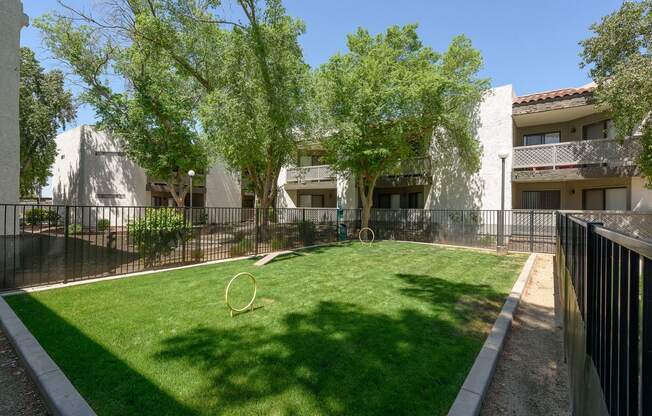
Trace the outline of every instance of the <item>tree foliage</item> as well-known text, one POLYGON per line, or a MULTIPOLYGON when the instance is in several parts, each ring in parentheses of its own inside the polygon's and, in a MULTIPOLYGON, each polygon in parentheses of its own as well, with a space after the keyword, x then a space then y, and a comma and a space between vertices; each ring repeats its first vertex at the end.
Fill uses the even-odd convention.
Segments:
POLYGON ((39 189, 47 184, 47 179, 51 174, 51 169, 57 153, 55 139, 58 129, 74 119, 76 112, 71 93, 64 88, 64 77, 62 72, 57 70, 45 72, 37 60, 34 53, 31 49, 24 47, 20 50, 21 55, 19 101, 20 163, 20 193, 22 197, 34 196, 39 189))
POLYGON ((263 207, 270 206, 276 196, 279 170, 294 151, 294 133, 305 125, 307 111, 304 103, 308 73, 297 38, 303 31, 303 24, 288 17, 279 0, 233 0, 243 19, 230 20, 219 14, 228 6, 217 0, 157 0, 139 1, 115 0, 100 19, 75 10, 74 17, 50 16, 37 21, 37 26, 43 30, 47 44, 56 56, 67 61, 89 90, 82 97, 96 108, 101 126, 125 139, 128 154, 152 176, 164 178, 178 186, 177 203, 182 204, 184 173, 191 168, 198 171, 206 170, 216 156, 223 158, 232 169, 243 173, 253 185, 263 207), (116 92, 106 74, 117 76, 128 85, 124 91, 116 92))
POLYGON ((316 72, 316 83, 321 111, 320 119, 325 121, 323 145, 327 152, 325 159, 333 169, 344 175, 353 175, 363 206, 363 226, 367 225, 372 202, 373 191, 379 177, 384 173, 397 169, 401 162, 425 154, 433 140, 445 141, 448 147, 455 147, 467 168, 473 170, 479 166, 480 147, 473 135, 474 111, 488 85, 487 80, 478 78, 477 73, 482 63, 480 54, 463 35, 454 38, 447 51, 441 54, 423 46, 416 32, 416 24, 403 27, 392 26, 384 33, 373 36, 366 30, 360 29, 348 37, 348 52, 334 56, 316 72))
POLYGON ((134 160, 153 178, 166 180, 170 191, 178 206, 183 206, 188 187, 187 171, 191 169, 201 172, 206 171, 209 162, 207 152, 196 126, 196 103, 198 98, 194 83, 177 71, 168 55, 140 36, 141 28, 146 28, 150 24, 146 10, 136 2, 129 2, 126 16, 113 17, 113 26, 95 20, 91 17, 83 15, 83 24, 76 25, 71 17, 59 16, 45 16, 34 23, 42 30, 46 44, 56 57, 66 62, 87 88, 81 95, 81 99, 95 108, 99 128, 109 132, 123 141, 127 153, 134 160), (113 85, 125 83, 125 88, 118 92, 113 85))
POLYGON ((593 36, 581 42, 583 59, 582 66, 590 67, 590 74, 597 84, 596 95, 597 102, 610 110, 618 137, 622 138, 636 134, 641 134, 642 150, 639 160, 642 171, 648 179, 648 187, 652 176, 652 119, 649 115, 652 111, 652 0, 645 0, 638 2, 628 1, 623 3, 619 10, 602 18, 601 21, 592 25, 593 36))

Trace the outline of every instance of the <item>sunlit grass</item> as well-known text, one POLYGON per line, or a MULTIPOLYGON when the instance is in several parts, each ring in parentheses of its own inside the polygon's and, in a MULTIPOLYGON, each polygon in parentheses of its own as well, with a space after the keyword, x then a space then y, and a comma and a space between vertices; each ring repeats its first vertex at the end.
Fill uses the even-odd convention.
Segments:
MULTIPOLYGON (((522 255, 501 256, 468 250, 456 250, 409 243, 381 242, 370 247, 354 244, 325 247, 282 257, 260 268, 248 260, 186 269, 5 298, 99 415, 223 414, 228 415, 309 415, 446 414, 526 257, 522 255), (256 310, 231 317, 224 301, 224 290, 230 278, 240 271, 253 272, 259 283, 256 310)), ((234 303, 245 304, 252 288, 245 279, 233 288, 234 303)))

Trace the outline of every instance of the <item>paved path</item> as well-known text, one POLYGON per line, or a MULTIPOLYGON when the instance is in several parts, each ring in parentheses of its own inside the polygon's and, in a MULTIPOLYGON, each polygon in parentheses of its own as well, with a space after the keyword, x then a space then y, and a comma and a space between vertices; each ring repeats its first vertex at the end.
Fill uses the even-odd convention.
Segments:
POLYGON ((5 416, 32 416, 49 415, 42 401, 37 389, 19 360, 13 348, 1 330, 0 333, 0 415, 5 416))
POLYGON ((481 416, 525 415, 532 416, 570 416, 566 365, 563 361, 562 344, 562 330, 555 325, 554 312, 552 255, 538 255, 530 281, 521 300, 503 352, 500 358, 495 375, 484 402, 481 416))

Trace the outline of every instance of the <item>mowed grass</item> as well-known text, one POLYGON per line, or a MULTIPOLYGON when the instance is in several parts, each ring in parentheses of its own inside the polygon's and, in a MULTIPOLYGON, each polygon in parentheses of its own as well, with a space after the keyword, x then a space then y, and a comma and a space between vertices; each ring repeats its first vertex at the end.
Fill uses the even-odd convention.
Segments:
MULTIPOLYGON (((406 243, 381 242, 369 247, 354 243, 318 248, 279 258, 264 267, 253 267, 253 261, 246 260, 6 297, 11 306, 99 415, 329 415, 446 415, 527 256, 523 255, 497 256, 490 253, 406 243), (224 301, 224 290, 229 279, 241 270, 253 273, 258 278, 258 298, 255 311, 230 317, 224 301)), ((246 301, 245 286, 238 286, 241 303, 246 301)))

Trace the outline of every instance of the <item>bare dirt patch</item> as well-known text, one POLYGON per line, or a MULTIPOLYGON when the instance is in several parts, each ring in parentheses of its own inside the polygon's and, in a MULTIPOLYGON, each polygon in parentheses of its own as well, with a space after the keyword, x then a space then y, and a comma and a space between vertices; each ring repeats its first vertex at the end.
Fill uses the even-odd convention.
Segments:
POLYGON ((0 415, 25 416, 49 415, 36 387, 30 378, 5 335, 0 330, 0 415))
POLYGON ((562 330, 556 326, 554 315, 553 280, 553 261, 551 255, 538 255, 530 281, 521 300, 510 332, 499 361, 495 375, 484 402, 481 416, 523 415, 534 416, 540 415, 551 416, 563 416, 570 415, 569 395, 567 367, 563 361, 562 330))

